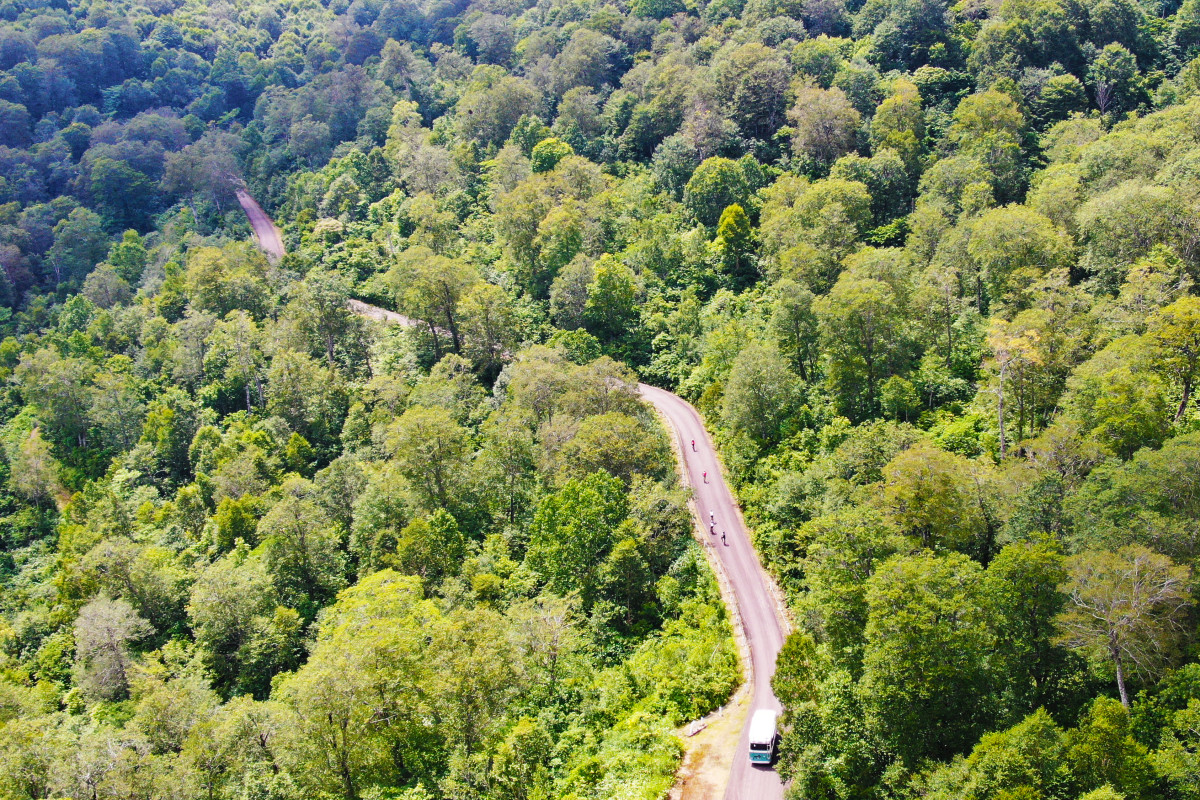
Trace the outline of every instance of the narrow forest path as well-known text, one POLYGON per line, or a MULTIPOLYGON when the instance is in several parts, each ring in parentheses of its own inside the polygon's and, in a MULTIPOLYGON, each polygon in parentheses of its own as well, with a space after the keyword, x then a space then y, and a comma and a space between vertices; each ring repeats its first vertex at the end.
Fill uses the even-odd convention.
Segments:
MULTIPOLYGON (((761 565, 733 496, 725 481, 717 453, 698 412, 687 401, 663 389, 639 383, 641 394, 663 417, 677 437, 681 481, 694 490, 695 514, 722 573, 723 595, 740 636, 750 650, 749 678, 752 696, 732 758, 732 767, 725 795, 725 800, 782 800, 785 790, 777 771, 749 764, 747 724, 755 709, 782 709, 769 684, 788 628, 775 587, 761 565), (716 533, 708 533, 711 515, 716 533)), ((247 192, 238 190, 238 198, 249 219, 260 248, 277 261, 285 253, 279 229, 247 192)), ((379 321, 408 327, 418 323, 402 315, 352 298, 347 305, 355 314, 379 321)))

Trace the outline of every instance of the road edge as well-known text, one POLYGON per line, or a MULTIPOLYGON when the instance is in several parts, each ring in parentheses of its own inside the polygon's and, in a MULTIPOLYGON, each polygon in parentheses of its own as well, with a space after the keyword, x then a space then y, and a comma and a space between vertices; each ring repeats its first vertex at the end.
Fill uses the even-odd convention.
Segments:
POLYGON ((787 638, 793 631, 793 620, 783 591, 775 577, 767 568, 758 547, 755 529, 746 522, 741 499, 729 475, 720 451, 717 447, 705 416, 697 407, 696 412, 712 447, 723 480, 728 487, 734 501, 733 505, 741 526, 749 534, 751 547, 757 567, 763 578, 763 582, 772 600, 777 620, 785 642, 787 638))

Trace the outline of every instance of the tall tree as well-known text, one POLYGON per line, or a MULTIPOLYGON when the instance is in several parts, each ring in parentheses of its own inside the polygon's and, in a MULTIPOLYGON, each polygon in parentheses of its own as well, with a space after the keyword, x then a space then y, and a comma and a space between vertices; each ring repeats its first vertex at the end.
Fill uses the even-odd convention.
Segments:
POLYGON ((857 130, 861 122, 861 114, 850 102, 843 91, 837 88, 824 89, 811 85, 802 85, 796 93, 795 102, 789 116, 793 124, 793 148, 797 155, 810 159, 821 173, 839 157, 853 149, 857 130))
POLYGON ((76 208, 54 227, 54 242, 47 254, 47 260, 53 272, 55 285, 80 280, 106 257, 109 249, 109 240, 103 229, 102 219, 96 214, 85 208, 76 208))
POLYGON ((414 407, 407 410, 388 430, 388 443, 404 475, 411 481, 428 510, 451 507, 457 500, 465 478, 465 462, 468 454, 466 433, 450 413, 442 408, 414 407))
POLYGON ((50 443, 43 438, 39 428, 34 427, 19 445, 17 451, 10 464, 10 481, 15 490, 37 506, 53 502, 63 491, 59 478, 60 464, 54 456, 50 443))
POLYGON ((1006 389, 1012 373, 1026 366, 1041 364, 1042 356, 1039 347, 1039 336, 1037 330, 1021 330, 1007 324, 1001 319, 994 319, 986 341, 993 354, 993 361, 996 372, 997 415, 999 435, 999 455, 1002 460, 1008 455, 1008 441, 1006 423, 1006 389))
POLYGON ((1190 601, 1188 589, 1189 570, 1142 546, 1130 545, 1115 552, 1089 551, 1070 557, 1067 562, 1068 580, 1061 586, 1070 599, 1066 610, 1055 619, 1059 629, 1058 642, 1088 654, 1100 656, 1111 661, 1122 704, 1128 709, 1130 701, 1127 685, 1131 672, 1152 679, 1169 663, 1175 639, 1182 628, 1182 616, 1190 601))
POLYGON ((819 357, 818 334, 818 321, 813 309, 815 294, 791 279, 783 278, 772 287, 776 297, 772 304, 770 326, 776 338, 780 350, 787 358, 802 380, 808 382, 813 379, 819 357))
POLYGON ((106 700, 118 700, 124 697, 129 689, 132 660, 128 645, 149 635, 154 630, 147 621, 137 614, 127 601, 99 596, 82 608, 75 622, 76 660, 79 684, 89 695, 106 700))
POLYGON ((490 382, 498 375, 517 339, 515 327, 516 321, 511 298, 502 288, 488 282, 480 282, 466 292, 459 304, 458 313, 462 323, 464 353, 472 362, 484 381, 490 382))
POLYGON ((392 293, 396 308, 403 313, 424 323, 427 327, 434 343, 435 357, 441 357, 441 337, 448 332, 454 353, 460 353, 462 345, 458 319, 458 305, 464 294, 478 279, 475 270, 464 263, 435 254, 424 246, 416 246, 403 251, 382 279, 392 293))
POLYGON ((861 686, 868 724, 907 764, 915 764, 924 758, 944 758, 966 751, 991 719, 987 657, 992 647, 980 590, 981 568, 960 553, 941 556, 927 552, 914 556, 895 556, 879 566, 867 585, 868 617, 861 686))
POLYGON ((557 594, 578 593, 585 610, 590 610, 600 588, 600 570, 606 556, 617 539, 619 525, 627 514, 627 503, 621 481, 605 473, 597 472, 581 480, 569 480, 561 490, 544 498, 535 512, 531 525, 526 565, 545 581, 548 588, 557 594))
POLYGON ((305 621, 311 621, 319 610, 330 603, 346 582, 345 558, 339 547, 340 535, 320 508, 309 496, 311 484, 301 479, 294 479, 281 486, 283 496, 258 524, 258 537, 261 542, 264 564, 281 603, 300 612, 305 621))
POLYGON ((1157 311, 1150 317, 1147 333, 1154 345, 1155 351, 1154 367, 1178 387, 1180 400, 1174 419, 1177 424, 1184 419, 1197 378, 1200 374, 1200 297, 1184 297, 1157 311))
POLYGON ((868 613, 867 589, 870 578, 890 556, 906 550, 905 543, 885 517, 870 508, 852 508, 819 517, 804 524, 796 535, 806 555, 798 565, 807 593, 807 604, 820 620, 821 629, 828 641, 834 662, 854 675, 861 673, 868 613))
POLYGON ((298 312, 304 326, 316 341, 330 366, 337 365, 336 354, 339 345, 354 348, 354 338, 351 334, 358 320, 347 307, 350 291, 349 281, 339 272, 328 270, 313 270, 305 278, 297 297, 298 312))
POLYGON ((742 430, 755 439, 770 444, 778 442, 782 436, 784 423, 792 413, 796 398, 796 379, 779 350, 770 343, 751 342, 735 359, 727 381, 721 415, 733 430, 742 430))
POLYGON ((1056 615, 1061 611, 1068 598, 1059 588, 1067 574, 1061 548, 1054 540, 1046 539, 1032 542, 1018 542, 1005 546, 989 565, 983 584, 984 597, 996 638, 997 677, 1005 689, 1001 696, 1013 706, 1004 710, 1012 716, 1027 714, 1040 707, 1054 707, 1060 701, 1071 667, 1066 650, 1054 643, 1056 615))
POLYGON ((878 408, 878 386, 887 375, 898 366, 904 353, 903 324, 900 307, 894 292, 888 284, 871 278, 856 277, 844 272, 829 294, 813 303, 819 321, 822 343, 829 355, 830 373, 828 377, 844 410, 858 418, 869 416, 878 408))

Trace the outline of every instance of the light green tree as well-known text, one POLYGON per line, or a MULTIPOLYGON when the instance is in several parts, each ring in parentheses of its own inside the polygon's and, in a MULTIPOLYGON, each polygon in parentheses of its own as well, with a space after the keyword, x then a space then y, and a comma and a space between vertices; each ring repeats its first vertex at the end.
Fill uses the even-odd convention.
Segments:
POLYGON ((1155 677, 1170 662, 1174 640, 1181 630, 1182 616, 1191 600, 1188 590, 1189 570, 1142 546, 1130 545, 1115 552, 1089 551, 1070 557, 1067 561, 1068 578, 1061 588, 1070 598, 1065 610, 1056 618, 1059 634, 1056 641, 1101 661, 1111 662, 1122 705, 1128 708, 1130 701, 1127 683, 1135 675, 1147 678, 1155 677))
POLYGON ((1082 790, 1103 796, 1106 788, 1115 796, 1139 797, 1150 791, 1155 778, 1145 747, 1132 737, 1128 709, 1112 698, 1102 696, 1096 698, 1083 715, 1076 729, 1067 732, 1065 760, 1076 783, 1082 790))
POLYGON ((987 656, 992 646, 980 590, 982 571, 977 564, 961 554, 936 555, 928 552, 913 556, 895 556, 878 567, 866 586, 868 611, 861 688, 868 727, 908 765, 926 758, 943 758, 965 751, 986 727, 992 712, 987 699, 989 684, 987 656))
POLYGON ((1066 650, 1054 643, 1056 615, 1062 610, 1067 598, 1057 587, 1067 578, 1064 557, 1057 542, 1048 538, 1030 542, 1017 542, 1004 547, 989 564, 983 586, 984 598, 995 636, 998 678, 1005 690, 1002 695, 1013 707, 1004 710, 1015 716, 1053 703, 1070 677, 1072 666, 1066 650))
POLYGON ((636 277, 628 267, 611 256, 604 256, 593 266, 593 278, 587 289, 587 300, 584 311, 584 322, 589 331, 604 341, 614 341, 629 333, 637 317, 637 288, 636 277))
POLYGON ((466 476, 465 470, 468 445, 466 434, 450 412, 443 408, 415 406, 409 409, 388 428, 387 441, 401 472, 417 490, 422 501, 429 510, 448 507, 454 502, 466 476))
POLYGON ((553 169, 562 159, 574 154, 571 145, 557 138, 551 137, 538 142, 533 148, 531 155, 531 166, 534 173, 548 172, 553 169))
POLYGON ((994 477, 987 468, 960 455, 948 452, 924 442, 920 442, 900 453, 883 468, 884 484, 881 501, 900 532, 918 539, 923 547, 939 551, 957 550, 974 556, 986 564, 993 555, 993 542, 1000 523, 995 506, 994 477))
POLYGON ((529 541, 525 564, 544 581, 548 589, 562 596, 577 591, 585 611, 590 609, 600 588, 600 567, 611 548, 618 539, 618 527, 627 514, 627 502, 621 481, 600 471, 583 479, 568 481, 558 492, 544 497, 535 512, 530 526, 529 541))
POLYGON ((750 220, 741 205, 734 204, 723 211, 718 222, 717 235, 714 244, 724 269, 731 279, 734 286, 739 289, 743 289, 752 284, 758 275, 753 260, 754 236, 750 220))
MULTIPOLYGON (((423 598, 419 579, 384 570, 363 578, 355 587, 344 591, 323 619, 308 663, 280 684, 276 696, 292 710, 294 719, 287 736, 290 746, 283 751, 287 766, 310 788, 354 800, 372 786, 396 786, 420 777, 429 778, 434 765, 425 758, 427 737, 436 736, 437 720, 446 709, 439 709, 433 689, 436 648, 431 648, 432 640, 441 636, 442 615, 423 598), (391 756, 400 752, 408 754, 401 762, 391 756)), ((454 671, 460 667, 442 664, 454 671)))
POLYGON ((793 127, 792 146, 797 155, 810 159, 820 170, 824 170, 838 158, 854 148, 856 132, 861 122, 861 116, 840 88, 822 89, 813 85, 802 85, 795 93, 795 102, 789 114, 793 127))
POLYGON ((897 298, 889 285, 879 280, 843 274, 828 295, 818 299, 813 306, 819 322, 822 347, 829 355, 829 380, 843 410, 856 417, 866 417, 878 408, 878 386, 899 365, 904 354, 903 322, 897 298))
POLYGON ((1173 789, 1189 800, 1200 797, 1200 699, 1191 699, 1186 707, 1173 714, 1159 747, 1150 757, 1157 772, 1167 778, 1173 789))
POLYGON ((870 122, 870 138, 873 151, 877 152, 887 147, 898 153, 910 175, 914 175, 919 167, 919 159, 925 134, 925 122, 921 104, 922 99, 917 86, 908 80, 900 79, 894 83, 891 94, 878 105, 870 122))
POLYGON ((809 382, 815 375, 819 356, 818 321, 813 309, 813 304, 816 298, 812 292, 791 279, 783 278, 772 287, 775 297, 771 307, 770 327, 775 336, 781 353, 786 356, 802 381, 809 382))
POLYGON ((967 252, 981 275, 989 297, 993 303, 1012 305, 1014 297, 1026 286, 1052 270, 1068 265, 1072 254, 1070 238, 1046 218, 1024 206, 1013 205, 985 212, 972 226, 967 252))
POLYGON ((684 189, 683 203, 700 223, 707 226, 717 225, 721 214, 728 207, 736 204, 744 206, 751 191, 744 172, 738 163, 730 159, 719 157, 713 157, 705 160, 696 168, 684 189))
POLYGON ((215 686, 224 691, 231 691, 240 686, 254 685, 262 676, 254 674, 253 644, 261 629, 263 620, 273 613, 276 605, 273 587, 260 558, 249 554, 248 549, 243 545, 205 568, 193 585, 188 606, 188 612, 196 642, 201 650, 201 658, 212 672, 215 686))
POLYGON ((1154 346, 1154 368, 1175 385, 1180 393, 1180 401, 1174 419, 1179 424, 1185 417, 1195 383, 1200 373, 1200 299, 1191 296, 1181 298, 1154 313, 1149 320, 1147 334, 1154 346))
POLYGON ((386 555, 381 559, 383 566, 388 566, 403 574, 420 576, 428 592, 444 578, 458 573, 467 554, 466 541, 455 519, 445 509, 439 509, 429 515, 415 519, 399 532, 394 554, 386 555))
POLYGON ((795 535, 805 555, 798 565, 807 593, 804 604, 818 617, 834 663, 856 675, 861 672, 865 630, 868 620, 867 585, 878 566, 894 554, 907 550, 905 542, 883 515, 867 507, 857 507, 818 517, 802 525, 795 535))
POLYGON ((129 645, 153 633, 153 627, 124 600, 98 596, 81 609, 74 626, 77 674, 77 684, 91 696, 104 700, 121 700, 126 696, 130 685, 133 663, 129 645))
POLYGON ((669 463, 668 449, 661 437, 636 418, 621 412, 609 412, 587 417, 578 426, 573 437, 564 445, 561 457, 564 475, 579 478, 601 470, 620 479, 628 486, 638 475, 661 475, 669 463))
POLYGON ((281 487, 282 497, 258 523, 258 535, 264 563, 280 603, 299 611, 306 622, 315 618, 317 611, 332 601, 337 592, 346 585, 346 568, 344 556, 339 547, 340 536, 322 509, 308 496, 312 485, 302 479, 292 479, 281 487))
POLYGON ((515 316, 512 305, 512 299, 504 289, 491 283, 479 282, 467 291, 459 303, 458 314, 462 326, 463 352, 472 362, 485 380, 491 380, 498 374, 518 339, 515 316))
POLYGON ((727 381, 722 407, 722 416, 731 429, 744 431, 756 439, 769 444, 777 443, 782 436, 784 423, 792 413, 797 394, 798 378, 791 371, 779 350, 770 343, 751 342, 735 359, 727 381))
POLYGON ((39 506, 54 502, 63 491, 59 476, 61 465, 54 456, 50 443, 43 438, 39 428, 34 427, 20 443, 14 456, 10 457, 10 480, 14 489, 28 500, 39 506))
POLYGON ((89 417, 101 430, 108 444, 118 450, 126 451, 132 448, 140 436, 145 409, 138 383, 130 373, 128 360, 117 357, 108 362, 105 369, 95 374, 91 391, 92 401, 89 417))
POLYGON ((423 323, 429 332, 435 348, 435 356, 440 358, 442 337, 449 333, 451 347, 455 353, 461 352, 462 345, 457 313, 459 303, 465 293, 479 278, 472 267, 457 260, 437 255, 426 247, 418 245, 404 250, 398 255, 394 264, 381 279, 391 293, 396 310, 423 323))

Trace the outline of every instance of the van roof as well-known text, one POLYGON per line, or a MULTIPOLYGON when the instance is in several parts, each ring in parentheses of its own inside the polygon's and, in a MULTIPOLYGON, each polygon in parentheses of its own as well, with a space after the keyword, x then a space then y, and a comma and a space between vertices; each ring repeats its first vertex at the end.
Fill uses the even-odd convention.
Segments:
POLYGON ((776 723, 777 713, 770 709, 760 709, 755 711, 750 723, 749 738, 750 742, 763 742, 768 741, 776 734, 776 723))

